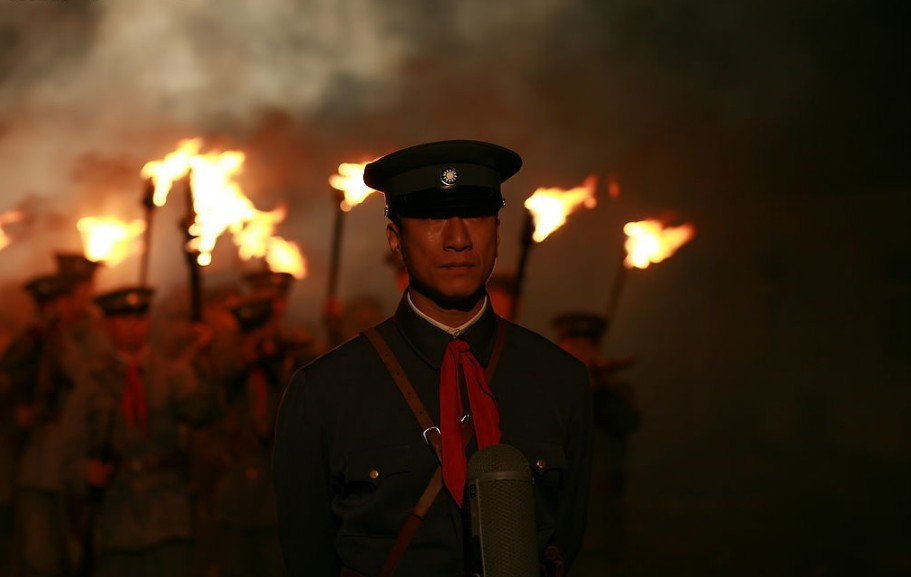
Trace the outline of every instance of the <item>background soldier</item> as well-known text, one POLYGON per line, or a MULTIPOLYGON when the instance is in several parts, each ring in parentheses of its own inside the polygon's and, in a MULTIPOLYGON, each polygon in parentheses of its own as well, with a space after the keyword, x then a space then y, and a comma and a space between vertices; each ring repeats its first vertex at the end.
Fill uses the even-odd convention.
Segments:
POLYGON ((67 348, 71 344, 65 336, 75 316, 72 277, 60 274, 38 276, 26 284, 26 290, 32 295, 36 308, 35 319, 14 340, 5 353, 0 365, 8 386, 8 401, 12 409, 12 422, 16 439, 17 471, 15 505, 18 542, 17 563, 22 576, 41 575, 65 575, 69 568, 68 542, 65 521, 61 416, 72 390, 75 376, 66 360, 75 358, 67 348))
MULTIPOLYGON (((0 575, 10 575, 12 571, 12 543, 14 534, 13 497, 13 491, 16 467, 16 436, 13 422, 12 403, 10 397, 10 380, 0 369, 0 575)), ((0 359, 4 358, 6 349, 12 339, 12 335, 5 323, 0 322, 0 359)))
POLYGON ((640 427, 641 414, 636 402, 633 389, 628 382, 620 378, 619 371, 632 365, 634 359, 606 360, 601 357, 600 348, 608 323, 603 317, 584 312, 567 312, 554 318, 553 323, 556 334, 556 343, 586 364, 591 376, 595 430, 593 437, 593 467, 590 511, 583 550, 580 555, 578 571, 581 576, 622 575, 626 573, 625 562, 628 510, 626 499, 627 483, 628 436, 640 427))
POLYGON ((259 271, 245 275, 244 280, 248 290, 246 294, 250 297, 265 297, 270 298, 272 302, 271 306, 272 312, 266 323, 270 325, 269 333, 276 341, 281 343, 281 348, 292 356, 296 367, 302 366, 314 358, 316 354, 314 340, 311 334, 299 327, 294 327, 292 331, 284 325, 288 302, 288 295, 295 280, 291 274, 283 272, 259 271))
POLYGON ((72 279, 73 285, 72 295, 73 319, 67 325, 67 331, 63 337, 68 341, 67 351, 74 357, 64 361, 72 367, 74 373, 83 369, 86 359, 96 358, 106 347, 106 337, 101 324, 101 314, 94 302, 97 269, 102 264, 91 260, 78 253, 57 252, 54 256, 58 273, 72 279))
POLYGON ((104 492, 90 508, 84 535, 87 545, 79 565, 86 575, 97 554, 96 576, 113 576, 189 575, 192 528, 182 425, 202 422, 213 413, 214 397, 200 382, 192 365, 161 357, 149 344, 149 307, 154 291, 145 287, 133 287, 104 293, 94 299, 102 311, 112 347, 78 383, 65 421, 70 445, 72 482, 86 494, 104 492))
POLYGON ((284 566, 278 540, 274 490, 270 464, 274 422, 279 398, 296 365, 292 353, 281 339, 273 319, 273 300, 270 296, 254 296, 243 299, 232 308, 241 334, 239 350, 223 382, 223 399, 225 414, 220 429, 224 438, 225 468, 216 487, 214 498, 214 511, 218 529, 220 576, 237 577, 255 575, 270 577, 284 575, 284 566))

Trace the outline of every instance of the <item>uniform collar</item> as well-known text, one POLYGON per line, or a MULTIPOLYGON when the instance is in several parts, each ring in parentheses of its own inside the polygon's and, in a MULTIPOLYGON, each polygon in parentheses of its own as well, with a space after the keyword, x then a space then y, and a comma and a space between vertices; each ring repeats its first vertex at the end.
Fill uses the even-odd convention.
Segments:
MULTIPOLYGON (((436 370, 440 368, 446 348, 453 337, 447 332, 422 318, 407 301, 407 292, 401 300, 393 318, 398 331, 415 352, 429 365, 436 370)), ((480 317, 476 322, 459 334, 458 338, 468 342, 475 356, 482 366, 486 366, 491 356, 495 333, 496 317, 488 299, 480 317)))

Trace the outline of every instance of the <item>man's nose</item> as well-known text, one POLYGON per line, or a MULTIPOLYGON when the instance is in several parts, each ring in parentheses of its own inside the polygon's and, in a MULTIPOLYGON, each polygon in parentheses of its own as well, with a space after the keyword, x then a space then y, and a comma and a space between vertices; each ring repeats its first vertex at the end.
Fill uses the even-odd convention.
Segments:
POLYGON ((443 232, 444 248, 448 250, 462 251, 470 249, 472 245, 471 238, 468 228, 464 220, 460 217, 451 217, 444 222, 443 232))

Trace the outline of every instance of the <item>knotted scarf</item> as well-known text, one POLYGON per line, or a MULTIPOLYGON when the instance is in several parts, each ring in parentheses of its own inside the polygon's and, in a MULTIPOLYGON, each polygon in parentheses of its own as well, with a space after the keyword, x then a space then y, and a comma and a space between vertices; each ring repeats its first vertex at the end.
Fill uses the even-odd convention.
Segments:
POLYGON ((467 463, 464 449, 468 439, 463 432, 461 421, 465 414, 459 385, 460 373, 464 380, 475 435, 479 449, 500 442, 499 413, 495 400, 488 384, 484 370, 472 352, 469 344, 465 340, 452 339, 447 346, 441 367, 440 390, 440 417, 443 482, 456 502, 461 508, 467 473, 467 463))
POLYGON ((124 391, 121 401, 122 409, 127 425, 132 428, 141 428, 145 433, 147 425, 148 408, 138 362, 132 361, 127 368, 124 391))

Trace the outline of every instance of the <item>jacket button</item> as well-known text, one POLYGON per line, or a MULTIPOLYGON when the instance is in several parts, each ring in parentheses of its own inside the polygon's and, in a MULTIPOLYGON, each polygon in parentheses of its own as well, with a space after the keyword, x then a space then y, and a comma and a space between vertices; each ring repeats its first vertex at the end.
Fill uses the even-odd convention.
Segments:
POLYGON ((545 459, 541 458, 543 459, 539 459, 535 462, 537 468, 542 470, 546 468, 547 464, 545 459))
POLYGON ((376 480, 379 476, 380 474, 378 470, 374 469, 368 473, 370 479, 372 480, 376 480))

